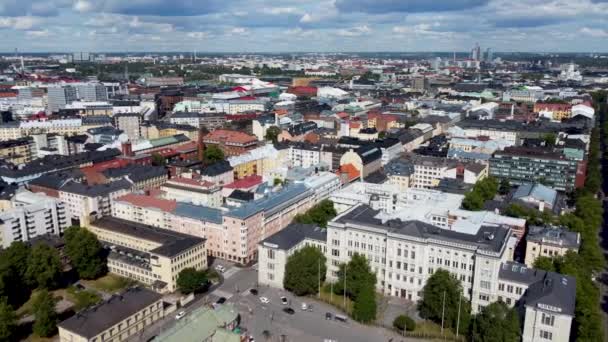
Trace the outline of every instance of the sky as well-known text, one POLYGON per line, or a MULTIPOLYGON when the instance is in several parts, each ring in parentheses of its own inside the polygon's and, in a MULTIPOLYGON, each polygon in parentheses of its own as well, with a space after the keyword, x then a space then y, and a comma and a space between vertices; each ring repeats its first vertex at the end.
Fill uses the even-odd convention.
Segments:
POLYGON ((545 52, 608 52, 608 0, 0 0, 0 52, 11 52, 17 49, 23 52, 130 52, 153 51, 241 52, 376 51, 468 51, 478 42, 483 49, 489 47, 496 51, 545 52))

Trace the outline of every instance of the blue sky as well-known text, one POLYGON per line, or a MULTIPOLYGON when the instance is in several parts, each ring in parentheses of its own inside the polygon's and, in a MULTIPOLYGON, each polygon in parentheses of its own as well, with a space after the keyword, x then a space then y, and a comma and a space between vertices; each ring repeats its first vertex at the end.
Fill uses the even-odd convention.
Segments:
POLYGON ((497 51, 575 51, 608 52, 608 0, 279 0, 0 0, 0 50, 6 52, 15 50, 36 52, 57 51, 127 52, 144 51, 272 52, 291 51, 467 51, 478 41, 483 48, 490 47, 497 51))

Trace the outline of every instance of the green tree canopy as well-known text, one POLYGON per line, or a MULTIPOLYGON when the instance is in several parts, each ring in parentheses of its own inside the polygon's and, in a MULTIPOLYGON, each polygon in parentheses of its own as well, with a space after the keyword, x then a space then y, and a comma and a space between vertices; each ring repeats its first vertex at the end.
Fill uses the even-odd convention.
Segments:
POLYGON ((61 262, 57 250, 45 244, 39 244, 33 247, 27 261, 26 277, 31 285, 34 287, 43 288, 52 288, 57 285, 57 283, 61 270, 61 262))
POLYGON ((106 273, 106 260, 103 247, 94 234, 88 230, 77 226, 74 226, 67 229, 64 234, 65 242, 65 251, 71 262, 81 278, 88 279, 94 279, 106 273))
POLYGON ((307 211, 306 213, 297 215, 294 217, 294 221, 299 223, 312 224, 316 224, 324 228, 327 226, 327 222, 333 218, 337 215, 337 211, 335 209, 332 201, 325 199, 307 211))
POLYGON ((423 297, 418 306, 419 312, 422 317, 438 323, 442 322, 442 313, 445 306, 444 326, 448 328, 455 328, 458 320, 458 309, 460 300, 460 331, 465 332, 468 326, 470 317, 470 303, 466 300, 462 294, 462 288, 460 281, 451 276, 449 272, 440 268, 428 279, 423 289, 423 297), (444 293, 445 295, 445 305, 444 304, 444 293))
POLYGON ((17 326, 17 317, 15 312, 12 306, 8 303, 7 298, 4 297, 0 299, 0 341, 15 341, 14 337, 17 326))
POLYGON ((399 330, 404 331, 411 331, 415 330, 416 326, 416 322, 410 317, 406 315, 399 315, 394 319, 393 323, 393 327, 394 327, 399 330))
POLYGON ((207 286, 207 276, 205 272, 197 270, 191 267, 182 270, 178 275, 177 282, 176 280, 178 290, 182 293, 187 294, 199 291, 207 286))
POLYGON ((28 299, 30 294, 30 288, 27 283, 26 273, 27 267, 27 261, 31 250, 29 246, 22 242, 13 242, 8 248, 0 252, 0 297, 6 297, 11 305, 18 307, 28 299))
POLYGON ((166 161, 165 157, 164 157, 158 153, 152 153, 151 158, 151 162, 153 166, 164 166, 166 165, 166 161))
POLYGON ((499 193, 502 195, 505 195, 509 193, 511 189, 511 185, 508 179, 505 178, 500 181, 499 189, 499 193))
POLYGON ((218 147, 214 145, 210 145, 205 148, 205 149, 203 153, 203 163, 206 165, 210 165, 223 160, 225 159, 225 156, 222 150, 218 147))
POLYGON ((477 342, 519 342, 521 339, 520 321, 517 313, 514 309, 510 309, 504 302, 495 302, 483 308, 481 312, 476 316, 472 323, 470 341, 477 342))
POLYGON ((266 131, 265 139, 274 143, 277 143, 278 141, 278 136, 280 135, 281 131, 281 130, 279 127, 275 126, 270 126, 266 131))
POLYGON ((533 267, 536 269, 540 269, 542 270, 555 272, 556 270, 554 265, 554 261, 552 258, 544 256, 539 256, 534 262, 533 267))
POLYGON ((499 188, 499 184, 496 178, 492 177, 487 177, 477 182, 474 186, 469 192, 465 194, 465 198, 463 200, 462 205, 464 209, 475 211, 481 210, 485 201, 490 200, 495 196, 499 188))
POLYGON ((33 303, 32 304, 32 311, 35 317, 35 320, 33 330, 36 335, 42 337, 48 337, 55 334, 57 327, 57 316, 55 309, 56 302, 52 295, 46 290, 42 290, 37 293, 33 303))
POLYGON ((307 246, 290 255, 285 266, 285 273, 283 282, 284 288, 298 296, 314 294, 318 292, 319 281, 322 282, 325 280, 326 268, 326 259, 322 252, 317 248, 312 246, 307 246))
POLYGON ((338 281, 335 287, 337 293, 343 293, 344 289, 344 283, 346 283, 346 292, 347 296, 356 301, 361 291, 367 288, 375 289, 376 279, 375 273, 373 273, 365 256, 356 252, 347 264, 342 264, 338 273, 338 281), (345 281, 345 275, 346 277, 346 282, 345 281))
POLYGON ((374 321, 376 319, 377 309, 374 287, 366 286, 361 288, 354 305, 352 314, 354 319, 360 322, 367 323, 374 321))

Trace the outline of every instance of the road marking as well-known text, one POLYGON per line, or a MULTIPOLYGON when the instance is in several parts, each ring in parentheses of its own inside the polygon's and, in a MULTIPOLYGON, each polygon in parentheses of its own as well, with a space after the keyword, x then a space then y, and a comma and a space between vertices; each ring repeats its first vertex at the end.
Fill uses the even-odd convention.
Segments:
POLYGON ((230 278, 232 276, 237 273, 238 273, 239 269, 235 267, 229 269, 223 273, 223 278, 226 279, 230 278))
POLYGON ((230 299, 233 295, 232 293, 228 292, 219 289, 215 289, 211 294, 212 294, 219 297, 223 297, 227 299, 230 299))

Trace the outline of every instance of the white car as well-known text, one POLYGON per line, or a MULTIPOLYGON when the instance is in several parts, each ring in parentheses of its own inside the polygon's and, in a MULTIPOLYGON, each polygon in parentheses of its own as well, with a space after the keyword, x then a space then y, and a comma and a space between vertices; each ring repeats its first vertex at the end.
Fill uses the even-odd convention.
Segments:
POLYGON ((280 298, 283 305, 287 305, 288 303, 288 301, 286 297, 285 296, 281 296, 280 298))
POLYGON ((260 297, 260 302, 264 304, 268 304, 269 303, 269 299, 266 297, 260 297))
POLYGON ((225 267, 221 265, 217 265, 215 268, 215 270, 216 270, 221 273, 224 273, 226 269, 225 268, 225 267))
POLYGON ((180 311, 175 317, 176 320, 178 320, 182 318, 186 315, 186 312, 184 311, 180 311))

